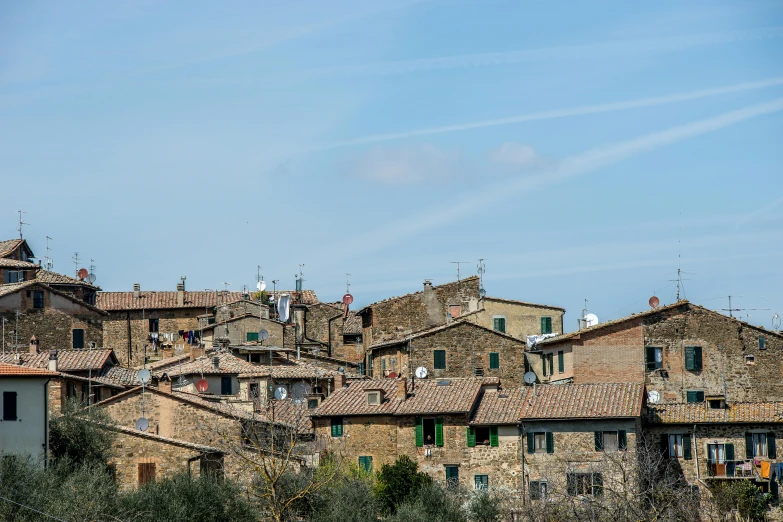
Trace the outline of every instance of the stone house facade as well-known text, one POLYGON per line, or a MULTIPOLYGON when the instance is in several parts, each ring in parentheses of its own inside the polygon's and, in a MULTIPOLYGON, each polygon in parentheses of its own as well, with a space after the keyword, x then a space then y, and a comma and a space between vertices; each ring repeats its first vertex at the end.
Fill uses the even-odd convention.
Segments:
POLYGON ((27 243, 25 239, 0 240, 0 284, 8 284, 31 280, 35 278, 36 272, 40 269, 40 265, 33 262, 34 256, 33 252, 27 243))
POLYGON ((778 355, 783 348, 783 335, 738 320, 685 301, 677 303, 539 342, 528 354, 529 365, 541 382, 571 379, 576 383, 607 382, 644 382, 657 401, 670 403, 703 402, 710 399, 731 402, 745 402, 783 400, 783 383, 778 355))
POLYGON ((538 335, 554 333, 562 333, 564 329, 563 317, 565 313, 565 309, 557 307, 495 297, 487 296, 478 301, 478 310, 457 317, 463 320, 473 322, 488 329, 494 329, 525 341, 527 335, 538 335))
POLYGON ((522 376, 525 372, 525 343, 513 337, 468 321, 457 320, 445 325, 427 329, 398 340, 385 342, 370 346, 367 357, 367 367, 369 376, 382 377, 394 374, 410 377, 416 368, 421 366, 425 367, 432 378, 486 376, 501 378, 510 383, 522 384, 522 376))

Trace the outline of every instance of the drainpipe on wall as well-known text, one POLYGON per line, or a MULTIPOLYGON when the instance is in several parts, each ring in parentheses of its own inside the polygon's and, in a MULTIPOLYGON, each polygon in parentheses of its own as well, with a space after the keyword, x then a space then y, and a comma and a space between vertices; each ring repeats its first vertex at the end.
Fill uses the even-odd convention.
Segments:
POLYGON ((524 425, 519 423, 518 430, 520 439, 519 452, 520 450, 521 474, 521 482, 522 500, 523 506, 527 504, 526 500, 525 489, 525 451, 526 445, 524 425))
POLYGON ((700 470, 698 456, 698 452, 697 437, 696 430, 697 426, 695 423, 693 426, 693 436, 692 449, 694 452, 694 456, 696 467, 697 478, 697 482, 698 482, 706 487, 709 487, 705 482, 701 480, 700 475, 700 470))

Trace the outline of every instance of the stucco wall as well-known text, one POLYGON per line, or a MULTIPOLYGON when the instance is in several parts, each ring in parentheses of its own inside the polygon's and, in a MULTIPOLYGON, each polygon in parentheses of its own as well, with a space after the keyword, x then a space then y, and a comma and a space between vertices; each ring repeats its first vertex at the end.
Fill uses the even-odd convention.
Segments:
POLYGON ((20 454, 27 454, 37 457, 43 455, 47 448, 48 422, 48 412, 47 405, 48 399, 47 378, 28 377, 22 378, 0 377, 0 399, 4 392, 17 392, 17 420, 1 420, 4 412, 0 412, 0 449, 5 452, 20 454))

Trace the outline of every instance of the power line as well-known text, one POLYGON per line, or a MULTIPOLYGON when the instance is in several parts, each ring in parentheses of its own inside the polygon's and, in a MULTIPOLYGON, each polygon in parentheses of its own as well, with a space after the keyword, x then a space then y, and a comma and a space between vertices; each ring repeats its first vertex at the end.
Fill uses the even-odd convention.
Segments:
POLYGON ((62 522, 67 522, 65 519, 59 518, 41 511, 34 508, 14 501, 5 497, 1 496, 0 495, 0 499, 2 499, 19 506, 50 518, 62 522))

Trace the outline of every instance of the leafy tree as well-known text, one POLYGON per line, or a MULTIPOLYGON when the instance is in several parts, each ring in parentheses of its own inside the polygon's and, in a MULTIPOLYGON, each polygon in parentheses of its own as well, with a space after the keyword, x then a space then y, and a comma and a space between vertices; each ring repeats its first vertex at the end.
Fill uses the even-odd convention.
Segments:
POLYGON ((328 487, 318 492, 310 501, 313 506, 311 520, 322 522, 374 522, 378 520, 378 508, 374 495, 372 478, 366 474, 353 469, 351 473, 334 482, 328 487))
POLYGON ((388 514, 395 513, 398 505, 410 499, 425 486, 432 482, 431 478, 424 473, 418 471, 418 465, 407 456, 403 455, 392 465, 384 464, 377 476, 377 482, 376 495, 382 512, 388 514))
POLYGON ((748 481, 727 481, 713 486, 712 491, 715 505, 720 515, 726 520, 733 519, 733 513, 737 512, 743 521, 766 521, 765 512, 772 499, 771 495, 765 494, 756 486, 748 481))
POLYGON ((105 466, 111 456, 114 433, 101 427, 100 424, 113 424, 112 420, 105 411, 95 408, 82 408, 76 400, 69 400, 63 408, 62 415, 53 419, 50 423, 50 449, 53 458, 57 460, 65 460, 76 466, 101 464, 105 466))
POLYGON ((485 490, 479 490, 472 495, 468 502, 468 509, 469 517, 472 522, 497 522, 500 518, 502 513, 500 499, 492 492, 485 490))
POLYGON ((463 493, 459 488, 451 487, 444 487, 430 480, 422 485, 408 500, 398 505, 396 513, 388 518, 386 522, 467 522, 466 513, 462 507, 463 493))

